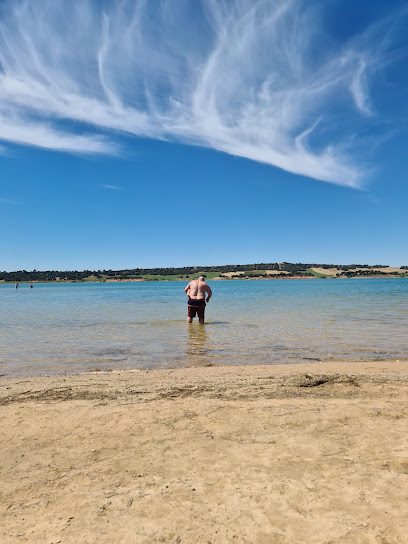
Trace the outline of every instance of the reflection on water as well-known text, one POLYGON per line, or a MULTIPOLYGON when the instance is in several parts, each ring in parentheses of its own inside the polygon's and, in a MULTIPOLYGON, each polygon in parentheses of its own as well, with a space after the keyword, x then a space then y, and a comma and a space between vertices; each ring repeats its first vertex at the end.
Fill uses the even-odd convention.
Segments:
POLYGON ((204 366, 210 364, 208 356, 210 352, 208 341, 207 326, 196 323, 193 323, 187 326, 188 332, 186 352, 187 360, 191 366, 204 366))
POLYGON ((153 368, 216 364, 291 363, 313 360, 379 359, 383 358, 408 359, 408 278, 397 279, 295 280, 212 282, 214 295, 206 310, 206 325, 186 324, 184 282, 168 282, 100 284, 41 284, 32 289, 23 285, 17 290, 8 285, 0 285, 0 374, 5 376, 80 371, 86 369, 153 368))

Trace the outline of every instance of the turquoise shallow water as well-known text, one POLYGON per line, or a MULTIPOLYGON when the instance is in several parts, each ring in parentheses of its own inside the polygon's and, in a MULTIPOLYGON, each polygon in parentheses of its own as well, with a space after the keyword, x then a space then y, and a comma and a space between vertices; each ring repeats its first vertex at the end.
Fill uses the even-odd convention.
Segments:
POLYGON ((386 359, 408 359, 408 278, 375 279, 211 281, 214 296, 207 307, 206 326, 186 325, 186 298, 183 282, 160 282, 37 284, 31 290, 24 284, 16 291, 12 285, 0 285, 0 372, 1 376, 36 375, 99 369, 179 367, 218 364, 296 363, 309 360, 386 359))

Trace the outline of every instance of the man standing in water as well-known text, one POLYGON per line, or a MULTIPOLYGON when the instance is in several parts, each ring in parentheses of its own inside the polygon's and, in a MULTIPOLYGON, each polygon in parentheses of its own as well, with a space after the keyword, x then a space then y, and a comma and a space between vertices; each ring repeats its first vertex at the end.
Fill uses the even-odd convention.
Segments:
POLYGON ((192 323, 194 317, 198 314, 199 322, 200 324, 204 324, 204 317, 206 302, 208 303, 212 295, 211 289, 205 281, 205 276, 201 276, 197 279, 190 282, 185 289, 188 296, 188 313, 187 322, 192 323), (207 300, 205 298, 207 292, 207 300))

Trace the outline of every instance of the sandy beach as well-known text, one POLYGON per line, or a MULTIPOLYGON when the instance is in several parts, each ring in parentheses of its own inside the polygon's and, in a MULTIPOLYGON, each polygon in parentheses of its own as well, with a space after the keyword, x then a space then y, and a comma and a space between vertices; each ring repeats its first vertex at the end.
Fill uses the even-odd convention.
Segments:
POLYGON ((106 543, 183 543, 187 544, 264 543, 349 543, 402 544, 408 542, 407 500, 408 496, 408 362, 317 363, 274 366, 231 366, 145 371, 125 371, 0 381, 1 433, 0 539, 3 544, 24 542, 49 544, 106 543))

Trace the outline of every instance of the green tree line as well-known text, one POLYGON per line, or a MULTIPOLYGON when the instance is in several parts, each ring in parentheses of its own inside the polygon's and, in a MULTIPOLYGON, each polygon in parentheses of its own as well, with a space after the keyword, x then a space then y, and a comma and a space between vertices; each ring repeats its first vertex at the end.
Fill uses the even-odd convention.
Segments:
MULTIPOLYGON (((0 280, 7 282, 44 282, 67 281, 79 282, 91 279, 102 281, 109 279, 136 279, 147 275, 156 276, 182 276, 186 278, 195 275, 199 272, 216 273, 224 274, 230 272, 245 272, 246 277, 251 277, 251 271, 275 270, 281 272, 287 272, 291 275, 311 275, 307 270, 311 268, 337 268, 347 275, 380 275, 381 271, 366 270, 360 271, 351 271, 355 268, 369 269, 374 268, 386 268, 388 265, 378 265, 358 264, 344 265, 313 263, 278 263, 273 263, 233 264, 217 266, 198 266, 155 268, 140 268, 117 270, 101 270, 93 271, 89 270, 77 271, 40 271, 34 270, 30 271, 22 270, 10 272, 0 272, 0 280)), ((408 266, 401 266, 402 269, 408 270, 408 266)))

